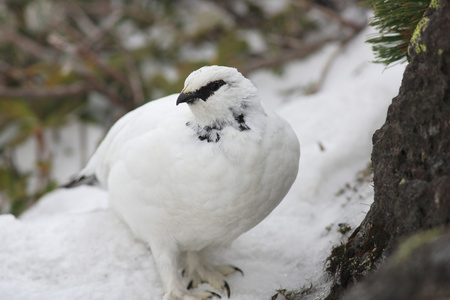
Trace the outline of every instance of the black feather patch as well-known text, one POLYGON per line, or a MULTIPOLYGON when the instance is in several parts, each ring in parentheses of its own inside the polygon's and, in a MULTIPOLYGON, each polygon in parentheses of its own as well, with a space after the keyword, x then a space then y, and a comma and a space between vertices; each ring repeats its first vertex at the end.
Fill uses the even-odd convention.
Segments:
POLYGON ((199 135, 198 137, 201 141, 205 140, 208 142, 217 142, 220 140, 220 136, 217 130, 210 129, 208 126, 207 130, 207 133, 203 135, 199 135))
POLYGON ((226 82, 222 80, 217 80, 215 81, 209 82, 208 84, 195 91, 194 93, 196 96, 204 101, 205 101, 212 95, 222 86, 226 84, 226 82))
POLYGON ((98 182, 98 180, 95 175, 89 175, 87 176, 83 175, 79 177, 78 176, 73 178, 71 181, 61 186, 63 188, 71 188, 86 184, 87 185, 96 185, 98 182))
POLYGON ((250 127, 245 123, 244 116, 245 115, 241 114, 237 116, 235 116, 235 120, 238 122, 239 126, 239 131, 243 131, 250 130, 250 127))
POLYGON ((198 139, 202 141, 213 142, 217 142, 221 139, 219 133, 223 126, 217 124, 213 126, 205 126, 203 127, 199 125, 192 122, 187 122, 186 125, 187 126, 194 130, 198 135, 198 139))

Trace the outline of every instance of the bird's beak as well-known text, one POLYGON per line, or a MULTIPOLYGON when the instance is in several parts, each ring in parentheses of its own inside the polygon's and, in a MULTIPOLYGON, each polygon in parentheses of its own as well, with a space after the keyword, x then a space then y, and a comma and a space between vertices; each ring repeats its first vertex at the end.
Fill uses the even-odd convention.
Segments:
POLYGON ((197 97, 194 93, 182 93, 184 92, 180 93, 177 99, 176 105, 180 104, 181 103, 189 103, 194 101, 197 97))

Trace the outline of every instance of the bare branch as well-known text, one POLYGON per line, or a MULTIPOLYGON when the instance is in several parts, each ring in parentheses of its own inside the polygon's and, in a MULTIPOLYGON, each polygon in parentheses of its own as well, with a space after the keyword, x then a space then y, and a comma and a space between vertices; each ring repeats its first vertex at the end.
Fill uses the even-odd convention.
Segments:
POLYGON ((77 4, 68 2, 70 3, 65 7, 67 11, 67 15, 71 17, 76 23, 77 24, 79 29, 83 32, 83 34, 89 37, 90 36, 96 31, 97 31, 97 27, 91 20, 83 10, 77 4))
POLYGON ((319 91, 322 86, 331 67, 334 62, 345 47, 348 43, 349 42, 359 34, 365 26, 360 26, 362 27, 354 27, 354 29, 353 33, 341 41, 340 42, 338 47, 328 59, 320 74, 320 76, 318 80, 307 92, 307 94, 313 94, 319 91))
POLYGON ((78 23, 80 28, 87 28, 90 30, 84 30, 87 37, 78 47, 78 53, 87 59, 108 75, 122 83, 125 87, 130 89, 135 107, 144 103, 144 93, 141 80, 133 58, 130 52, 126 48, 121 45, 116 33, 112 31, 116 23, 124 16, 123 6, 114 9, 98 26, 90 20, 88 16, 78 5, 76 9, 78 13, 74 16, 74 20, 78 23), (95 55, 95 53, 89 51, 89 48, 92 43, 102 39, 108 32, 116 40, 116 44, 124 55, 126 66, 128 73, 127 77, 123 76, 115 70, 105 65, 99 65, 101 63, 95 55))
POLYGON ((318 11, 324 15, 325 15, 327 19, 331 20, 338 23, 342 26, 351 28, 355 31, 359 32, 361 28, 365 27, 366 23, 361 24, 357 24, 353 22, 350 22, 344 18, 336 11, 319 4, 313 1, 306 1, 299 0, 290 2, 300 9, 307 10, 314 10, 318 11))
MULTIPOLYGON (((122 83, 125 87, 125 88, 129 90, 129 84, 125 77, 117 71, 102 63, 95 54, 86 49, 79 47, 67 42, 60 36, 56 34, 51 34, 48 39, 49 43, 57 49, 86 59, 93 64, 107 76, 111 77, 115 80, 122 83)), ((120 107, 124 107, 129 110, 135 107, 131 104, 126 102, 123 98, 119 97, 119 93, 99 80, 85 68, 78 66, 74 66, 73 71, 77 74, 85 79, 87 85, 91 86, 91 88, 103 94, 114 104, 120 107)))
POLYGON ((86 94, 89 90, 88 86, 83 84, 72 84, 65 86, 60 86, 53 88, 48 89, 42 88, 43 89, 33 88, 7 88, 0 86, 0 98, 20 98, 37 99, 62 98, 76 96, 82 96, 86 94))
POLYGON ((131 92, 132 90, 134 104, 136 107, 141 105, 144 103, 145 99, 144 91, 138 69, 137 70, 136 64, 132 55, 125 49, 121 47, 123 51, 124 56, 128 73, 128 77, 130 84, 131 92))
POLYGON ((128 89, 129 85, 127 78, 122 75, 121 73, 105 64, 99 59, 97 55, 86 48, 82 47, 78 47, 77 51, 78 55, 86 59, 104 73, 111 78, 121 83, 128 89))
POLYGON ((122 54, 125 59, 125 61, 127 72, 127 77, 129 81, 131 91, 134 104, 137 107, 143 104, 145 100, 145 96, 142 82, 139 71, 136 65, 136 62, 132 54, 129 50, 124 47, 118 40, 117 34, 113 32, 109 33, 117 42, 118 47, 122 54))
POLYGON ((315 9, 319 11, 328 17, 328 18, 337 22, 342 26, 349 27, 353 29, 354 31, 358 32, 367 25, 366 24, 365 22, 361 24, 357 24, 353 22, 350 22, 343 18, 340 14, 333 10, 323 6, 315 3, 311 3, 311 8, 315 9))
POLYGON ((122 7, 116 8, 103 19, 98 26, 93 22, 91 20, 84 10, 77 5, 70 5, 70 9, 76 10, 76 14, 70 14, 78 26, 83 32, 86 37, 84 41, 81 42, 83 48, 89 48, 92 44, 101 40, 104 35, 108 32, 112 30, 117 23, 123 16, 124 12, 122 7))
POLYGON ((132 105, 134 104, 129 101, 124 101, 124 99, 118 95, 120 94, 114 89, 113 89, 92 75, 88 73, 83 74, 79 73, 85 78, 87 84, 94 90, 106 96, 112 103, 118 107, 120 107, 124 108, 128 111, 134 108, 136 108, 132 105))
POLYGON ((0 24, 0 39, 13 44, 19 48, 23 51, 27 53, 45 61, 50 61, 56 54, 52 49, 44 46, 22 35, 16 31, 11 30, 9 27, 0 24))
POLYGON ((295 49, 286 50, 275 56, 264 57, 260 59, 254 60, 249 63, 242 69, 242 73, 245 75, 252 71, 260 68, 277 66, 292 60, 297 59, 303 58, 314 52, 322 47, 326 43, 331 40, 325 40, 312 44, 303 44, 303 46, 295 49))

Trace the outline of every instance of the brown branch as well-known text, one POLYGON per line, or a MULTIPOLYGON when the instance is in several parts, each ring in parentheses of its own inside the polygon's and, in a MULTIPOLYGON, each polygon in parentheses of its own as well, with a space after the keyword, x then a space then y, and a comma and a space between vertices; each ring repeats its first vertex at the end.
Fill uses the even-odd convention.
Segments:
POLYGON ((45 61, 49 61, 55 56, 55 52, 50 48, 44 46, 28 38, 13 30, 6 26, 0 24, 0 40, 2 40, 13 44, 23 51, 27 53, 45 61))
POLYGON ((141 79, 133 57, 127 50, 122 47, 122 48, 128 74, 128 78, 130 83, 130 87, 133 97, 133 102, 136 107, 141 105, 144 103, 145 99, 144 89, 143 88, 141 79))
POLYGON ((124 15, 123 7, 116 8, 102 20, 98 26, 93 22, 91 20, 84 10, 77 6, 73 9, 77 11, 73 18, 80 28, 89 28, 89 30, 84 29, 85 39, 78 47, 78 54, 85 58, 96 66, 102 71, 114 79, 122 83, 132 96, 134 106, 138 106, 144 103, 145 98, 140 77, 133 58, 129 51, 121 45, 120 39, 118 38, 116 33, 112 30, 116 24, 124 15), (117 45, 125 58, 125 62, 128 73, 128 76, 124 76, 120 73, 106 65, 102 64, 94 52, 89 51, 90 45, 95 42, 97 42, 107 35, 107 33, 115 39, 117 45))
POLYGON ((102 94, 108 98, 112 103, 118 107, 124 108, 128 111, 135 108, 133 104, 129 101, 124 101, 123 97, 117 96, 120 94, 116 90, 106 85, 91 74, 87 73, 82 74, 78 73, 85 78, 87 84, 94 90, 102 94))
POLYGON ((105 33, 110 32, 114 28, 118 21, 122 18, 124 14, 123 7, 116 8, 110 13, 106 14, 106 17, 101 21, 99 25, 95 24, 89 17, 85 11, 78 5, 70 5, 68 9, 73 10, 77 13, 69 14, 83 32, 86 37, 80 44, 82 45, 82 48, 90 48, 92 44, 101 41, 105 35, 105 33))
POLYGON ((254 70, 261 68, 274 67, 295 59, 300 59, 305 57, 311 54, 322 47, 326 43, 330 40, 325 40, 312 44, 305 44, 300 48, 286 50, 275 56, 269 56, 254 60, 249 63, 242 69, 242 73, 245 75, 254 70))
POLYGON ((361 27, 365 27, 365 24, 357 24, 349 21, 344 18, 336 11, 332 9, 331 9, 312 1, 308 1, 298 0, 296 1, 292 1, 292 5, 293 4, 298 7, 297 8, 305 10, 314 10, 318 11, 324 15, 330 20, 331 20, 338 23, 342 26, 347 27, 349 27, 358 32, 361 27))
POLYGON ((77 25, 79 30, 86 36, 88 37, 92 35, 96 30, 97 32, 97 28, 96 26, 88 16, 80 7, 80 6, 74 3, 69 3, 65 6, 66 14, 69 16, 74 20, 77 25))
MULTIPOLYGON (((335 41, 338 39, 332 37, 317 42, 313 44, 306 44, 301 40, 287 36, 271 35, 270 39, 278 44, 283 44, 290 48, 289 50, 285 50, 276 56, 266 57, 249 63, 243 70, 243 74, 245 74, 259 68, 277 66, 294 59, 300 59, 305 57, 321 48, 325 44, 329 42, 335 41)), ((305 10, 314 9, 319 11, 324 14, 327 18, 339 23, 340 26, 351 28, 351 33, 346 36, 339 39, 339 47, 327 61, 322 71, 318 80, 311 90, 307 93, 315 93, 320 89, 332 64, 344 47, 350 41, 362 31, 366 27, 367 23, 357 24, 349 22, 336 12, 323 6, 308 2, 296 2, 293 2, 297 7, 305 10)))
POLYGON ((338 22, 341 26, 348 27, 352 28, 354 31, 359 32, 361 28, 365 27, 366 23, 361 24, 357 24, 353 22, 351 22, 342 17, 339 13, 333 10, 318 4, 312 3, 310 4, 311 8, 319 11, 325 15, 330 19, 336 21, 334 22, 338 22))
POLYGON ((74 55, 80 58, 83 58, 95 66, 99 70, 105 74, 108 77, 120 83, 128 90, 130 89, 128 80, 121 73, 105 64, 100 60, 96 54, 85 47, 81 44, 78 46, 67 41, 59 35, 55 34, 51 34, 48 38, 48 43, 58 50, 74 55))
POLYGON ((319 91, 323 84, 330 69, 332 65, 346 45, 354 38, 360 33, 365 26, 360 26, 362 27, 354 27, 354 32, 344 39, 340 41, 338 47, 334 52, 328 59, 321 72, 319 78, 315 84, 305 93, 309 94, 313 94, 319 91))
MULTIPOLYGON (((104 16, 110 14, 113 10, 113 6, 118 2, 112 3, 113 1, 108 0, 104 1, 98 0, 96 1, 82 1, 84 2, 78 1, 81 7, 91 15, 95 16, 99 18, 104 17, 104 16)), ((133 1, 127 1, 130 2, 135 2, 133 1)))
POLYGON ((124 85, 124 87, 128 89, 129 87, 129 83, 126 77, 116 70, 103 63, 94 52, 92 52, 86 48, 82 47, 77 47, 77 54, 90 62, 107 76, 119 82, 124 85))
POLYGON ((294 37, 284 35, 270 34, 268 37, 268 42, 271 43, 278 45, 283 45, 290 48, 300 50, 304 49, 306 43, 302 40, 294 37))
MULTIPOLYGON (((68 5, 67 8, 76 13, 69 14, 77 24, 79 28, 86 37, 83 41, 77 41, 76 46, 72 44, 76 54, 80 57, 84 58, 91 63, 106 75, 124 85, 128 89, 130 84, 125 76, 116 70, 103 63, 96 54, 89 49, 92 43, 101 39, 107 31, 111 30, 120 19, 122 17, 123 13, 121 9, 116 9, 102 21, 100 27, 95 24, 84 11, 77 5, 68 5)), ((58 38, 55 34, 54 40, 58 38)))
POLYGON ((61 98, 86 95, 89 90, 88 86, 84 84, 70 84, 72 85, 53 87, 55 88, 40 88, 42 89, 34 88, 7 88, 0 85, 0 98, 19 98, 38 99, 61 98))
MULTIPOLYGON (((82 42, 77 45, 76 52, 77 55, 84 58, 95 66, 107 76, 122 84, 125 88, 125 93, 130 95, 133 102, 132 106, 127 103, 125 105, 128 109, 143 104, 144 100, 144 94, 141 81, 134 61, 130 54, 121 44, 114 31, 111 31, 124 14, 123 7, 116 8, 103 19, 99 25, 95 24, 81 7, 75 5, 74 9, 77 13, 72 17, 77 24, 79 28, 83 30, 86 37, 82 42), (96 53, 90 50, 91 45, 95 42, 101 41, 108 32, 115 39, 117 44, 124 55, 128 76, 123 76, 123 74, 101 62, 96 53)), ((98 81, 95 88, 103 93, 108 94, 110 99, 113 94, 110 89, 105 86, 100 85, 98 81)), ((120 100, 119 99, 112 100, 116 102, 120 100)))
POLYGON ((117 45, 125 60, 127 75, 132 95, 133 100, 135 107, 137 107, 143 104, 145 100, 145 95, 141 78, 139 71, 137 67, 136 62, 131 52, 122 45, 119 40, 115 32, 110 32, 110 34, 115 41, 117 45))
POLYGON ((133 4, 129 5, 128 5, 123 8, 124 12, 125 15, 131 18, 147 24, 151 24, 157 21, 163 21, 163 17, 161 15, 153 13, 151 11, 144 9, 140 6, 133 4))
MULTIPOLYGON (((115 70, 103 64, 94 53, 76 46, 64 40, 60 35, 53 34, 48 37, 49 44, 61 51, 84 58, 93 64, 107 76, 111 77, 117 81, 122 83, 129 92, 129 84, 125 78, 115 70)), ((77 65, 79 66, 73 66, 73 72, 84 78, 89 86, 93 89, 106 96, 114 104, 120 107, 123 107, 128 110, 134 108, 133 104, 127 103, 123 97, 118 97, 119 93, 115 90, 102 82, 83 66, 77 65)))

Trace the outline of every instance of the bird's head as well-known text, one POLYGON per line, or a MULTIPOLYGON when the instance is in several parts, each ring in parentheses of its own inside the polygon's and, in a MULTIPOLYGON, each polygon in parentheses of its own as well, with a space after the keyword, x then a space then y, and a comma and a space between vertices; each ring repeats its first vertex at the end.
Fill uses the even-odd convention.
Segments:
POLYGON ((235 68, 220 66, 205 66, 193 72, 186 78, 184 87, 177 100, 177 105, 186 102, 194 115, 197 122, 202 125, 210 125, 219 122, 226 122, 235 118, 235 116, 240 114, 248 108, 256 105, 260 106, 256 96, 256 87, 235 68))

